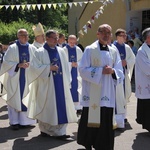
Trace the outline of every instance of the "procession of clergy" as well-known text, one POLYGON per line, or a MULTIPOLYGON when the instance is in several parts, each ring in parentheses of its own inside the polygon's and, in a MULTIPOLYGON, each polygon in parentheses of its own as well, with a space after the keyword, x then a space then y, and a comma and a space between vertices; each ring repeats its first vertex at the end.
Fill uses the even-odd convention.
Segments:
MULTIPOLYGON (((143 49, 139 53, 144 49, 144 53, 139 57, 137 53, 137 66, 135 63, 135 55, 129 46, 125 43, 126 35, 126 31, 122 29, 118 29, 115 34, 116 36, 116 41, 112 44, 111 42, 112 30, 110 26, 106 24, 100 25, 96 34, 98 40, 85 48, 84 53, 77 45, 77 39, 75 35, 69 35, 66 43, 64 35, 54 30, 49 30, 44 33, 42 24, 38 23, 38 26, 33 26, 33 30, 35 37, 33 44, 28 44, 29 36, 26 29, 19 29, 17 33, 18 40, 9 46, 4 56, 0 72, 0 81, 3 85, 2 99, 6 100, 8 108, 8 114, 10 126, 14 130, 18 130, 26 126, 36 124, 38 121, 39 128, 41 132, 41 136, 53 137, 57 139, 65 140, 71 136, 66 134, 66 128, 68 123, 79 123, 77 143, 82 145, 89 150, 93 147, 98 150, 102 147, 102 150, 112 150, 114 145, 114 129, 119 128, 125 128, 125 124, 127 105, 132 92, 131 87, 131 79, 134 66, 135 65, 135 74, 138 69, 139 72, 137 76, 136 95, 138 99, 138 103, 142 103, 143 99, 147 99, 149 102, 150 94, 148 85, 149 81, 145 80, 142 81, 143 76, 147 76, 150 74, 144 64, 150 62, 150 55, 147 44, 144 42, 140 49, 143 49), (147 74, 140 73, 139 69, 143 70, 147 70, 147 74), (146 56, 148 59, 142 62, 145 58, 140 58, 146 56)), ((137 117, 137 122, 143 125, 144 128, 150 131, 150 122, 147 118, 149 125, 142 120, 144 112, 139 111, 137 117)), ((145 40, 150 37, 150 30, 146 30, 143 34, 145 36, 145 40)), ((150 107, 150 103, 145 105, 150 107)), ((145 107, 143 103, 141 108, 145 107)))

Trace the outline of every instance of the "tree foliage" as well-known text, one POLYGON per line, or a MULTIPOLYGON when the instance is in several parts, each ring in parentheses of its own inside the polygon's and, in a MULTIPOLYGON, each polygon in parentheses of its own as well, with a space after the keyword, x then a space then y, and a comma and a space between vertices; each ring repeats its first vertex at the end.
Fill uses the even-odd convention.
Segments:
MULTIPOLYGON (((24 9, 24 11, 21 7, 18 11, 16 7, 15 7, 12 11, 10 7, 6 10, 6 8, 2 7, 4 8, 0 9, 0 20, 1 22, 10 23, 14 21, 24 20, 27 22, 31 23, 36 24, 39 22, 40 22, 47 27, 56 28, 62 29, 66 33, 67 33, 68 25, 68 9, 62 6, 61 8, 57 9, 50 8, 46 7, 45 11, 42 6, 40 10, 37 7, 34 11, 32 8, 30 10, 24 9)), ((7 5, 14 4, 12 5, 21 4, 37 4, 56 3, 64 3, 73 1, 71 0, 26 0, 1 0, 0 3, 0 4, 7 5)))
MULTIPOLYGON (((0 42, 4 43, 2 44, 7 44, 11 41, 16 40, 16 34, 18 29, 23 28, 27 29, 28 33, 29 31, 30 38, 29 42, 33 42, 34 38, 32 27, 33 25, 38 24, 38 22, 42 23, 44 26, 45 31, 48 29, 54 29, 67 35, 68 25, 68 9, 62 6, 63 7, 55 9, 46 7, 45 11, 42 6, 40 10, 37 7, 34 11, 32 8, 30 10, 26 9, 23 10, 20 6, 19 10, 18 11, 16 7, 12 10, 10 6, 7 10, 4 6, 1 10, 0 8, 0 42)), ((0 0, 0 5, 8 5, 27 4, 38 4, 57 3, 62 3, 71 2, 74 0, 0 0)))

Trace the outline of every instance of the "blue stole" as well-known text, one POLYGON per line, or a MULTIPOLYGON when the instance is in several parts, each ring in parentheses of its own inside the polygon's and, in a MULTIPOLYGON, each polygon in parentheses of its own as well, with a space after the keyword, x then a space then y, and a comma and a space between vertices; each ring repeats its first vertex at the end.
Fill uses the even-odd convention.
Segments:
MULTIPOLYGON (((23 45, 22 46, 18 40, 16 43, 18 47, 19 53, 19 63, 28 62, 30 61, 29 50, 29 43, 27 43, 23 45)), ((27 110, 26 106, 22 103, 23 94, 24 92, 25 82, 26 84, 25 77, 25 70, 24 68, 20 68, 20 74, 19 79, 20 89, 21 103, 21 107, 22 111, 27 111, 27 110)))
POLYGON ((125 59, 126 57, 125 44, 120 45, 117 41, 114 41, 114 44, 117 48, 120 54, 121 60, 125 59))
POLYGON ((63 73, 60 57, 56 47, 53 49, 49 47, 47 43, 46 44, 45 42, 44 47, 47 51, 49 55, 50 60, 52 65, 57 65, 59 67, 58 71, 52 71, 51 74, 53 76, 54 84, 56 99, 56 103, 58 119, 58 124, 63 124, 68 123, 66 108, 66 104, 64 90, 63 77, 62 75, 63 73))
MULTIPOLYGON (((114 44, 117 48, 120 54, 121 61, 122 59, 123 61, 126 57, 125 44, 123 43, 122 45, 120 44, 116 41, 114 41, 114 44)), ((127 66, 123 67, 123 71, 125 75, 125 67, 127 66)), ((125 78, 123 84, 124 82, 124 91, 125 89, 125 78)))
MULTIPOLYGON (((77 68, 73 67, 72 66, 71 74, 72 78, 71 87, 71 92, 73 100, 73 102, 79 102, 78 93, 77 91, 78 87, 78 82, 77 77, 78 73, 77 72, 77 68)), ((68 45, 66 46, 68 50, 68 54, 69 62, 77 62, 77 61, 76 46, 75 46, 72 48, 68 45)))

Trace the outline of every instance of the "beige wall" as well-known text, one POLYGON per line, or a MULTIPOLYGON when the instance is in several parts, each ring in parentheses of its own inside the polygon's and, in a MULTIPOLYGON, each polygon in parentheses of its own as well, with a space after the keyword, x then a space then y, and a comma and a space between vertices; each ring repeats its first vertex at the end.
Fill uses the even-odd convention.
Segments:
MULTIPOLYGON (((128 28, 130 21, 130 17, 131 12, 135 10, 137 11, 143 9, 150 9, 148 8, 150 5, 150 0, 140 0, 136 2, 133 0, 131 0, 131 3, 129 3, 130 9, 129 8, 127 4, 128 1, 124 0, 125 1, 119 0, 114 0, 114 3, 110 3, 106 6, 104 8, 104 12, 97 18, 99 19, 94 18, 95 23, 93 24, 92 22, 92 27, 90 30, 88 27, 87 31, 87 35, 85 32, 84 35, 85 36, 78 38, 80 39, 79 43, 81 43, 84 47, 90 44, 96 40, 96 33, 99 25, 106 23, 112 26, 113 31, 113 40, 115 40, 115 38, 114 34, 116 30, 116 29, 121 28, 128 30, 128 28)), ((69 24, 68 33, 71 34, 76 34, 79 36, 78 32, 82 29, 83 32, 83 28, 82 28, 93 15, 95 15, 95 13, 102 5, 102 3, 100 2, 96 2, 92 4, 90 4, 90 3, 81 7, 79 6, 75 7, 75 6, 70 9, 69 12, 69 24), (77 24, 76 27, 76 29, 75 28, 75 24, 77 24)), ((141 21, 142 20, 138 21, 141 22, 141 21)), ((134 12, 133 15, 134 17, 134 12)), ((78 0, 80 1, 82 0, 78 0)))
POLYGON ((138 1, 131 0, 131 10, 141 10, 150 9, 150 0, 136 0, 138 1))

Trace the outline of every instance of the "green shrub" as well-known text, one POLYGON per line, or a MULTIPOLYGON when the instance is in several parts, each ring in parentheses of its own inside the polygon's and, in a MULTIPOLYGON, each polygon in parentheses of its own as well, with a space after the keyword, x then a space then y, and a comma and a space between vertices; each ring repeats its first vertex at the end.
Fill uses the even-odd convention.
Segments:
MULTIPOLYGON (((14 21, 8 24, 4 23, 5 22, 0 22, 0 43, 5 44, 7 44, 8 46, 9 42, 13 41, 17 39, 17 31, 21 28, 23 28, 27 30, 29 34, 29 43, 33 43, 34 39, 34 34, 32 28, 33 24, 20 19, 18 20, 20 21, 14 21)), ((52 28, 56 30, 57 30, 57 31, 65 34, 65 31, 57 28, 52 28)), ((47 27, 43 25, 44 31, 48 31, 46 30, 51 29, 51 27, 47 27)))

